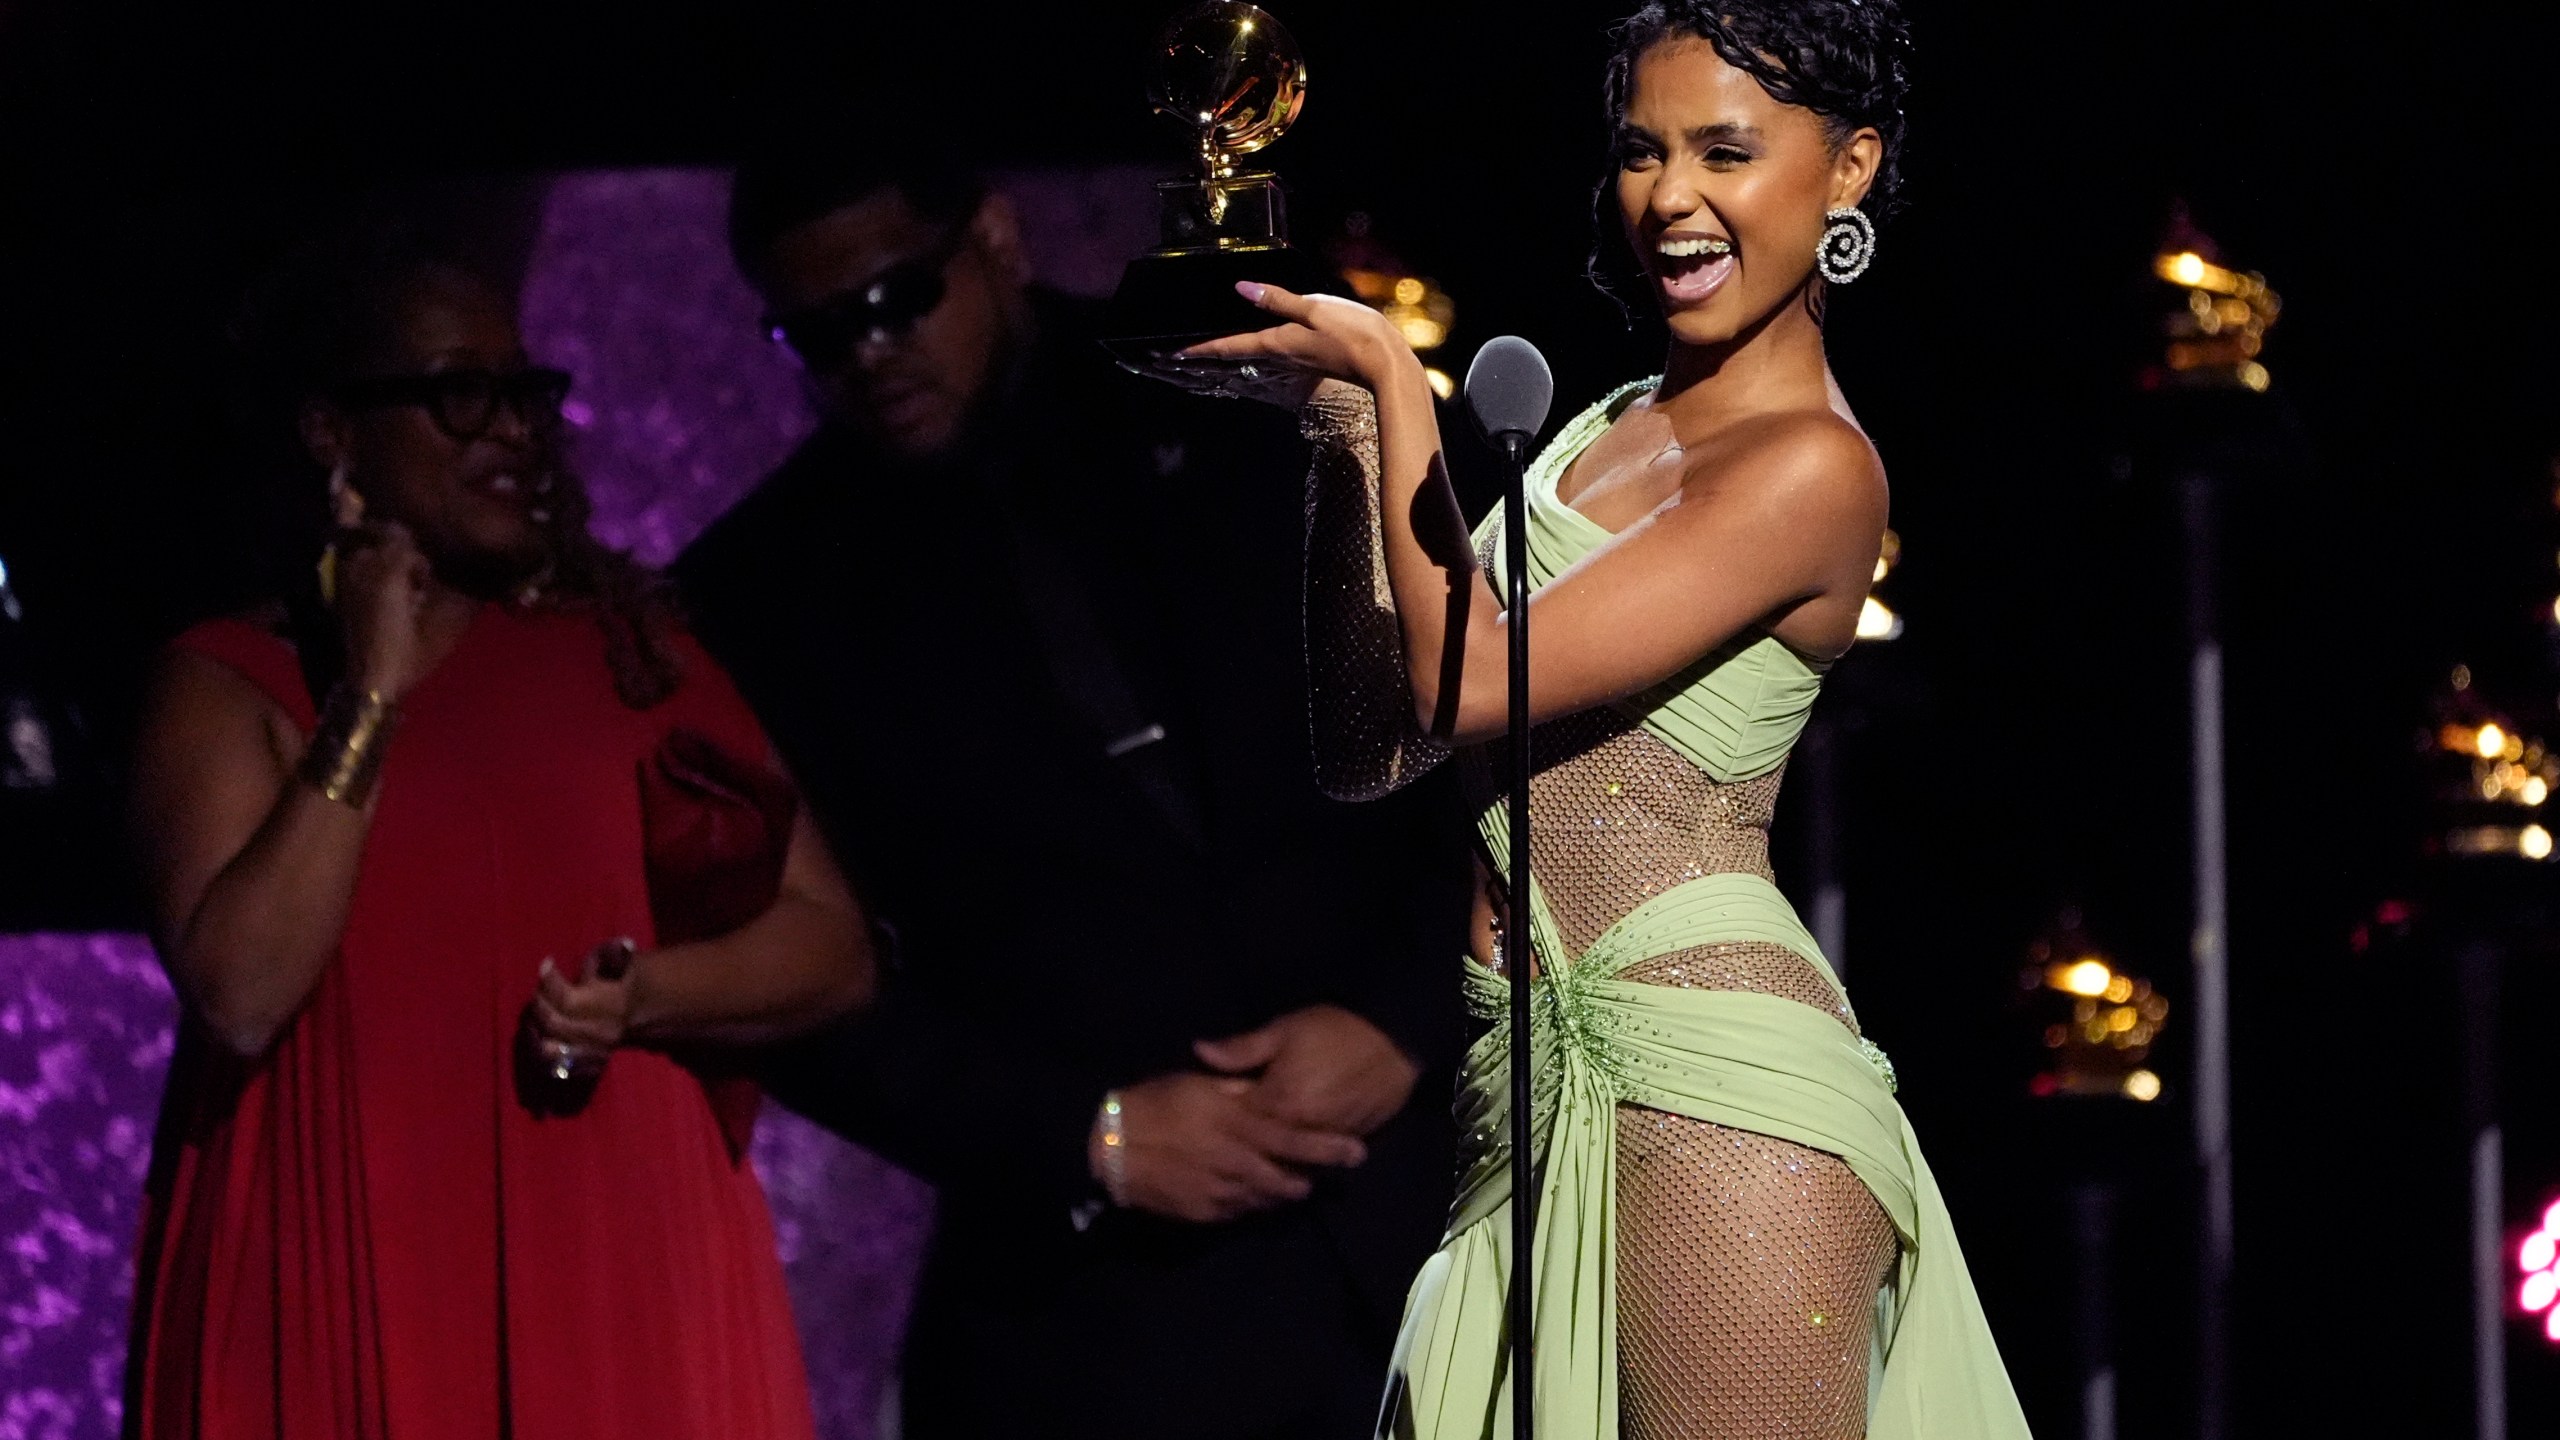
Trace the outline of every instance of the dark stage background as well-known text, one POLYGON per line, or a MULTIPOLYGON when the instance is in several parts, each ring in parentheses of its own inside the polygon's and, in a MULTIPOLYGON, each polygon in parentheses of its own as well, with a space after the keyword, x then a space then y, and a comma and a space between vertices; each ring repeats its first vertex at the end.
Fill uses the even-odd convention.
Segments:
MULTIPOLYGON (((1909 633, 1850 660, 1840 688, 1866 715, 1844 752, 1850 976, 1867 1029, 1891 1050, 2039 1432, 2078 1433, 2069 1179, 2112 1165, 2128 1176, 2112 1282, 2124 1436, 2194 1433, 2185 1013, 2172 1013, 2155 1106, 2028 1100, 2038 1038, 2016 983, 2030 943, 2065 909, 2178 1004, 2189 996, 2182 592, 2155 411, 2137 386, 2173 294, 2148 272, 2174 205, 2285 296, 2224 545, 2229 637, 2240 1433, 2461 1433, 2472 1411, 2454 938, 2515 919, 2537 940, 2548 870, 2495 863, 2456 890, 2428 859, 2423 731, 2457 661, 2531 734, 2556 732, 2555 285, 2548 255, 2550 10, 2452 2, 2361 25, 2333 6, 2158 0, 2157 4, 1913 4, 1920 46, 1908 212, 1884 229, 1876 268, 1833 306, 1835 368, 1890 464, 1906 558, 1887 590, 1909 633)), ((1144 112, 1141 52, 1168 5, 722 6, 148 7, 0 0, 1 555, 50 663, 84 698, 105 753, 148 645, 221 600, 238 567, 219 330, 244 280, 299 229, 359 192, 570 169, 724 164, 775 110, 837 94, 937 130, 1001 168, 1179 162, 1179 137, 1144 112)), ((1660 342, 1581 281, 1602 142, 1596 96, 1608 4, 1470 5, 1286 0, 1314 76, 1305 119, 1267 158, 1291 183, 1300 237, 1321 241, 1350 215, 1458 302, 1454 365, 1492 334, 1526 334, 1556 363, 1561 411, 1653 366, 1660 342)), ((2510 1221, 2560 1193, 2537 1017, 2552 1013, 2546 944, 2523 946, 2507 974, 2510 1221)), ((110 929, 131 917, 105 872, 53 837, 13 846, 0 929, 110 929)), ((2560 1426, 2560 1354, 2520 1318, 2509 1325, 2517 1435, 2560 1426)))

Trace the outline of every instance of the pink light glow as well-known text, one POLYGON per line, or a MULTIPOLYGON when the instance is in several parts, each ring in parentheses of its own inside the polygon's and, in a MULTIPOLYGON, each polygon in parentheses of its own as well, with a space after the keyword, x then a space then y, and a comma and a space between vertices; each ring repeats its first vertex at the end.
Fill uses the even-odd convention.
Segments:
POLYGON ((2546 1335, 2555 1343, 2560 1343, 2560 1202, 2555 1202, 2545 1211, 2542 1227, 2526 1235, 2515 1254, 2523 1277, 2515 1296, 2518 1306, 2527 1316, 2542 1315, 2546 1335))
POLYGON ((2519 1254, 2520 1269, 2528 1274, 2550 1268, 2556 1258, 2560 1258, 2560 1236, 2556 1236, 2550 1229, 2535 1231, 2523 1241, 2519 1254))
POLYGON ((2541 1313, 2551 1308, 2555 1300, 2560 1298, 2560 1276, 2548 1271, 2540 1271, 2526 1278, 2521 1286, 2519 1297, 2521 1306, 2527 1313, 2541 1313))

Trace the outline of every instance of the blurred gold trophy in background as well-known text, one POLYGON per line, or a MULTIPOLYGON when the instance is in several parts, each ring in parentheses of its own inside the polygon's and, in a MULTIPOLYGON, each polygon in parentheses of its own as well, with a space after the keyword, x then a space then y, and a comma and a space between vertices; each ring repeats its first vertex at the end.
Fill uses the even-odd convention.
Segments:
POLYGON ((1276 141, 1300 117, 1306 98, 1307 69, 1295 41, 1269 13, 1239 0, 1216 0, 1187 9, 1169 23, 1156 45, 1149 96, 1154 108, 1193 130, 1199 173, 1159 182, 1160 244, 1128 265, 1109 311, 1110 350, 1132 364, 1206 338, 1265 327, 1270 319, 1234 293, 1235 283, 1250 279, 1302 292, 1339 290, 1337 279, 1288 243, 1284 197, 1277 177, 1267 171, 1241 169, 1239 161, 1276 141))

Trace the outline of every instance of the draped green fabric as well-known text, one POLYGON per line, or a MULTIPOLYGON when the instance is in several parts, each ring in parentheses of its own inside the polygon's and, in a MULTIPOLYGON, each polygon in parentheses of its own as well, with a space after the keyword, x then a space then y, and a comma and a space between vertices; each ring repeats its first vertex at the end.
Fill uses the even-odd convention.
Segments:
MULTIPOLYGON (((1538 953, 1553 963, 1532 985, 1533 1129, 1539 1188, 1533 1263, 1537 1429, 1548 1440, 1613 1440, 1618 1435, 1615 1108, 1621 1101, 1776 1137, 1841 1157, 1884 1207, 1901 1241, 1900 1261, 1881 1299, 1869 1391, 1869 1440, 2023 1440, 2028 1431, 1975 1293, 1941 1196, 1894 1095, 1892 1069, 1882 1052, 1818 1009, 1779 996, 1628 983, 1615 976, 1637 960, 1724 941, 1783 944, 1838 981, 1782 894, 1756 875, 1705 875, 1648 899, 1576 956, 1567 951, 1543 895, 1533 881, 1530 916, 1538 953)), ((1473 1154, 1445 1243, 1415 1281, 1399 1341, 1383 1432, 1400 1440, 1490 1440, 1511 1433, 1507 1304, 1511 1252, 1507 1035, 1498 1025, 1469 1051, 1457 1110, 1473 1154)), ((1652 732, 1717 779, 1744 779, 1776 769, 1801 731, 1820 674, 1771 635, 1744 636, 1670 682, 1625 703, 1652 732)), ((1652 382, 1639 382, 1575 418, 1540 457, 1530 475, 1529 583, 1540 586, 1609 536, 1555 499, 1564 467, 1652 382)), ((1507 982, 1470 960, 1467 983, 1471 1008, 1488 1020, 1507 1016, 1507 982)), ((1508 811, 1499 799, 1479 819, 1480 836, 1497 868, 1509 861, 1508 811)), ((1496 591, 1510 583, 1496 563, 1496 591)))
MULTIPOLYGON (((1622 704, 1711 777, 1726 784, 1756 778, 1778 769, 1801 733, 1821 684, 1821 672, 1774 636, 1747 630, 1676 675, 1622 704)), ((1526 477, 1531 521, 1527 545, 1534 589, 1608 539, 1612 533, 1557 500, 1556 488, 1567 466, 1635 400, 1658 382, 1646 379, 1621 388, 1568 423, 1539 456, 1526 477)), ((1497 593, 1503 593, 1506 557, 1496 545, 1491 577, 1497 593)), ((1477 533, 1480 540, 1499 531, 1501 512, 1497 510, 1477 533)))

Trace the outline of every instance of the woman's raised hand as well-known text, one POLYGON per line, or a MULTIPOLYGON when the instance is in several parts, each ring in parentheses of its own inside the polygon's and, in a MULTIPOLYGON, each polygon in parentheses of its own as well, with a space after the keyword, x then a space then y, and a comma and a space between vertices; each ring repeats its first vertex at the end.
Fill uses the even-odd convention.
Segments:
POLYGON ((1149 372, 1196 392, 1267 401, 1295 410, 1324 379, 1336 379, 1375 391, 1396 379, 1401 367, 1419 367, 1408 345, 1380 312, 1356 301, 1328 295, 1303 296, 1276 286, 1240 282, 1237 292, 1281 322, 1269 328, 1210 340, 1159 359, 1149 372))
POLYGON ((386 700, 397 702, 417 682, 424 667, 421 623, 431 567, 408 530, 397 522, 375 521, 342 531, 338 544, 336 604, 341 618, 350 683, 360 689, 380 692, 386 700))

